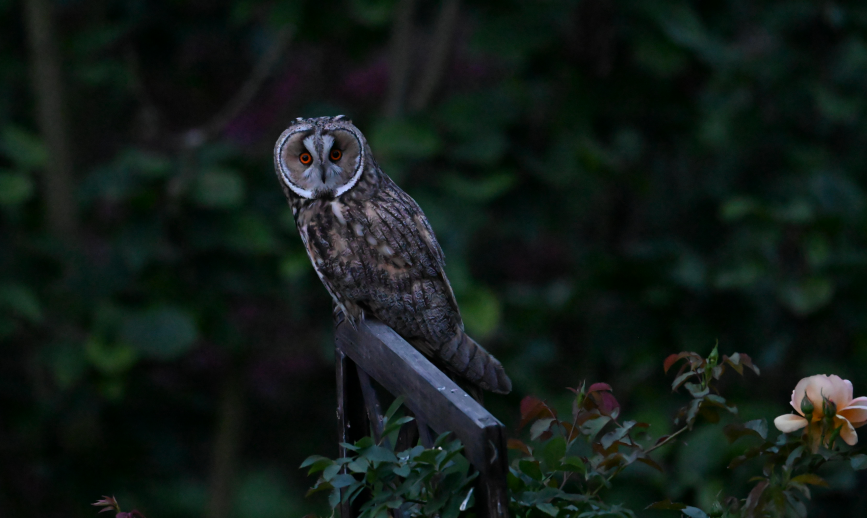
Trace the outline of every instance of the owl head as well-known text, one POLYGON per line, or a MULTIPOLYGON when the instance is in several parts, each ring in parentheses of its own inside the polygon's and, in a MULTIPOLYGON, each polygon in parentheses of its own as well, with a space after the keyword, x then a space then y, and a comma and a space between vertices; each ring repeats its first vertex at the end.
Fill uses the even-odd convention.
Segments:
POLYGON ((325 117, 305 119, 299 118, 281 134, 276 143, 274 151, 275 169, 283 185, 296 195, 306 199, 333 198, 341 195, 354 187, 362 175, 369 160, 369 149, 362 133, 344 116, 340 115, 335 117, 325 117))

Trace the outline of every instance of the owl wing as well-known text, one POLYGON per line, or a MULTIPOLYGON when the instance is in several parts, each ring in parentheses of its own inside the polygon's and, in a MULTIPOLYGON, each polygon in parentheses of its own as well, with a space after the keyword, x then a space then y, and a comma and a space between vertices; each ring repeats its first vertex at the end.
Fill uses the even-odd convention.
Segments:
POLYGON ((372 238, 366 241, 380 252, 371 269, 375 282, 366 283, 364 300, 358 303, 388 325, 426 354, 433 356, 440 345, 451 339, 463 326, 455 296, 444 270, 444 255, 424 214, 414 200, 390 181, 377 195, 377 199, 368 201, 363 208, 368 231, 372 238))

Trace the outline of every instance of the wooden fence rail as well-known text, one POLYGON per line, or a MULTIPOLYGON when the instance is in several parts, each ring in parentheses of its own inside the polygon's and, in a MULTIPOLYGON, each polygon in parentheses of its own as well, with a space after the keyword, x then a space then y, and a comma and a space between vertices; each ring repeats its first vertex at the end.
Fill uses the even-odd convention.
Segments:
MULTIPOLYGON (((351 443, 367 434, 370 428, 378 439, 382 429, 382 410, 371 378, 396 397, 404 396, 404 404, 414 415, 418 436, 427 448, 431 445, 430 427, 437 434, 449 431, 462 441, 466 458, 480 472, 475 490, 477 515, 486 518, 508 518, 509 499, 506 486, 507 460, 504 425, 387 325, 374 320, 365 320, 355 329, 339 315, 335 331, 338 402, 338 414, 340 442, 351 443)), ((354 508, 347 503, 341 505, 341 518, 355 518, 354 508)), ((410 447, 414 444, 402 444, 395 447, 410 447)), ((341 457, 346 455, 345 449, 341 447, 341 457)))

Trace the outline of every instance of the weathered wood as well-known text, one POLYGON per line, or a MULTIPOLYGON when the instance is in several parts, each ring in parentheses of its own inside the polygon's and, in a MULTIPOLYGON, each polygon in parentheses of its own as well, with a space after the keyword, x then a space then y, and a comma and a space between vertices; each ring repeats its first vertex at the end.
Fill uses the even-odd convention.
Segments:
POLYGON ((353 360, 359 367, 395 396, 403 396, 405 405, 424 423, 438 433, 449 431, 462 441, 465 455, 472 465, 481 472, 476 491, 476 500, 479 511, 478 516, 492 517, 508 517, 508 496, 506 488, 506 476, 508 465, 506 454, 504 426, 499 421, 419 352, 387 326, 377 321, 365 320, 355 329, 347 322, 338 324, 335 335, 338 350, 353 360))
MULTIPOLYGON (((335 352, 336 367, 337 397, 338 442, 351 444, 366 435, 369 427, 365 413, 362 411, 364 407, 363 402, 360 397, 358 372, 353 362, 338 348, 335 352)), ((342 518, 354 518, 357 514, 358 505, 353 505, 348 502, 342 502, 340 506, 340 513, 342 518)), ((340 445, 338 454, 342 457, 347 456, 347 449, 340 445)), ((345 465, 342 472, 348 472, 345 465)), ((345 488, 341 493, 342 499, 345 488)))
POLYGON ((383 414, 376 391, 367 373, 361 368, 356 366, 359 381, 365 405, 366 413, 368 420, 371 425, 374 440, 379 443, 382 436, 383 428, 383 414))

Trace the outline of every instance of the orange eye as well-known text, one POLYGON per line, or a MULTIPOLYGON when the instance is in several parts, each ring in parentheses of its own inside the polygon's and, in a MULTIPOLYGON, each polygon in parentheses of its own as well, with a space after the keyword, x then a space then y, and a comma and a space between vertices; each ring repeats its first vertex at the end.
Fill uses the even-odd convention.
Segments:
POLYGON ((340 159, 342 155, 341 151, 337 149, 333 149, 330 153, 330 158, 334 161, 336 161, 340 159))
POLYGON ((304 153, 299 156, 299 160, 302 164, 306 165, 311 163, 312 162, 312 158, 311 154, 307 153, 304 153))

